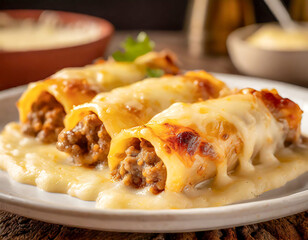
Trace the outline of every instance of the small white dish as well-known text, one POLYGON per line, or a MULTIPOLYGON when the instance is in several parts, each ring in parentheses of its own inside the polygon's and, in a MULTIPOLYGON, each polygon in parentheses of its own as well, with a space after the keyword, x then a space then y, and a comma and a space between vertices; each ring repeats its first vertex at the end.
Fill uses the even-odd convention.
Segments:
MULTIPOLYGON (((267 192, 256 198, 248 201, 220 207, 173 210, 107 210, 95 209, 95 202, 83 201, 64 194, 44 192, 36 187, 15 182, 4 171, 0 171, 0 209, 28 217, 52 223, 100 230, 134 232, 174 232, 197 231, 231 227, 255 223, 294 214, 308 209, 308 172, 280 188, 267 192)), ((303 133, 308 134, 308 89, 283 83, 255 78, 223 74, 214 74, 232 87, 250 87, 258 89, 265 88, 276 88, 284 97, 288 97, 298 103, 305 112, 302 123, 303 133)), ((15 107, 15 103, 25 87, 14 88, 0 93, 0 112, 5 113, 1 115, 0 125, 1 129, 7 122, 17 120, 17 111, 15 107)))
POLYGON ((236 30, 229 35, 227 42, 228 51, 232 61, 236 68, 242 73, 249 75, 271 79, 308 86, 308 69, 307 65, 308 61, 308 50, 304 50, 300 51, 296 50, 272 50, 259 48, 246 41, 247 37, 251 35, 259 29, 263 24, 254 24, 236 30))

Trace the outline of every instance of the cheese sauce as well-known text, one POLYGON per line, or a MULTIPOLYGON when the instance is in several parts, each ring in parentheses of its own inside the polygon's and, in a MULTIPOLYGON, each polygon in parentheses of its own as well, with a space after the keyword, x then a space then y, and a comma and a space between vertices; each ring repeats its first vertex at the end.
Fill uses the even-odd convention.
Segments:
POLYGON ((115 183, 110 180, 109 170, 103 166, 92 169, 73 165, 71 159, 64 153, 57 151, 54 144, 43 145, 32 138, 24 136, 20 131, 20 127, 18 123, 9 123, 0 136, 0 168, 7 171, 12 178, 18 182, 35 185, 44 190, 50 192, 66 193, 70 195, 84 200, 95 201, 98 208, 120 208, 143 209, 175 209, 219 206, 253 198, 265 192, 282 186, 289 181, 308 171, 308 149, 304 148, 290 149, 286 149, 277 156, 280 161, 275 163, 270 166, 259 165, 255 166, 254 171, 248 174, 244 174, 236 171, 230 175, 232 182, 224 187, 219 187, 210 181, 201 189, 187 189, 182 193, 177 193, 166 191, 155 196, 146 189, 136 190, 125 186, 121 183, 115 183))

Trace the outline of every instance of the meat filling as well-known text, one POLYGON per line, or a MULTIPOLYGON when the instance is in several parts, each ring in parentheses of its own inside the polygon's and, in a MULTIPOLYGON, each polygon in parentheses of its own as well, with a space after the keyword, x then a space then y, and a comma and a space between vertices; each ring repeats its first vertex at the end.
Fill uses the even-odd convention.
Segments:
POLYGON ((58 150, 65 152, 71 155, 75 163, 81 165, 89 166, 93 166, 97 164, 106 162, 109 151, 111 139, 104 126, 100 119, 99 119, 95 113, 91 113, 86 116, 71 130, 67 131, 63 131, 59 134, 58 139, 57 146, 58 150))
POLYGON ((38 98, 36 102, 33 103, 31 107, 31 112, 27 116, 27 120, 22 125, 22 133, 35 137, 40 141, 44 143, 51 143, 57 141, 57 137, 64 127, 63 121, 66 114, 63 107, 51 94, 47 92, 43 92, 38 98))
POLYGON ((119 165, 117 169, 112 172, 114 179, 118 180, 122 180, 125 185, 131 186, 136 188, 140 188, 150 186, 150 190, 153 194, 157 194, 165 190, 165 186, 167 174, 166 168, 164 164, 160 158, 156 154, 154 148, 151 143, 143 139, 141 140, 135 139, 132 145, 125 152, 126 155, 119 165))

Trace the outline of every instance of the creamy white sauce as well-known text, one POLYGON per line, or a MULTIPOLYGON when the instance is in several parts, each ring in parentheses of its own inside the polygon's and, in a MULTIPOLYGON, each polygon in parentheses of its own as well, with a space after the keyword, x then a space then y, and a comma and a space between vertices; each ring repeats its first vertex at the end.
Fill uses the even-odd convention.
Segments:
POLYGON ((304 27, 288 31, 284 30, 280 26, 272 24, 266 24, 253 34, 247 38, 247 42, 248 42, 254 46, 265 49, 272 50, 297 50, 295 51, 304 50, 308 50, 308 28, 304 27))
POLYGON ((40 19, 36 22, 30 19, 18 20, 12 18, 8 15, 4 13, 0 13, 0 50, 11 51, 21 51, 38 50, 55 48, 59 48, 78 45, 91 42, 97 40, 101 35, 101 30, 97 24, 90 22, 81 22, 73 24, 62 24, 58 16, 49 12, 46 12, 41 15, 40 19))
POLYGON ((253 173, 245 174, 235 171, 231 176, 232 182, 223 188, 219 188, 209 181, 209 185, 200 190, 187 189, 182 193, 177 193, 166 191, 158 195, 154 195, 148 192, 147 189, 137 190, 125 186, 121 183, 115 183, 111 181, 108 169, 105 167, 94 169, 86 168, 73 165, 69 157, 64 153, 57 151, 54 144, 43 145, 31 137, 26 137, 21 133, 19 124, 15 123, 9 123, 0 136, 0 168, 7 171, 12 178, 18 182, 35 185, 46 191, 52 192, 65 193, 83 200, 96 201, 97 208, 122 208, 145 209, 173 209, 203 207, 219 206, 256 197, 266 191, 283 186, 287 182, 308 171, 308 149, 304 149, 293 151, 287 149, 279 154, 282 156, 277 156, 280 161, 270 166, 255 166, 253 173))

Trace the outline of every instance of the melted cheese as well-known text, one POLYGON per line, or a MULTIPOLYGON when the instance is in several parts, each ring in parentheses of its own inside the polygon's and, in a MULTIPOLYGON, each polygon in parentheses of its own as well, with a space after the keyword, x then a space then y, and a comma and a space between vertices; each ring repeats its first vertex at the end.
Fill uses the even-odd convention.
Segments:
POLYGON ((109 91, 115 88, 133 83, 142 80, 146 74, 146 70, 143 64, 138 65, 133 62, 116 62, 111 60, 102 63, 90 65, 84 67, 80 67, 68 68, 63 69, 51 76, 52 78, 63 79, 86 79, 87 83, 91 85, 96 87, 100 91, 109 91))
POLYGON ((166 73, 175 74, 179 72, 179 70, 175 64, 175 57, 172 57, 172 53, 165 51, 159 52, 149 52, 136 58, 133 62, 119 62, 115 61, 111 58, 101 63, 96 64, 88 65, 84 67, 78 67, 66 68, 59 71, 50 77, 52 78, 67 79, 85 79, 89 84, 94 86, 100 91, 109 91, 115 88, 122 86, 128 85, 135 82, 142 80, 146 77, 146 70, 148 67, 153 68, 158 68, 164 70, 166 73), (169 61, 165 60, 169 58, 169 61))
POLYGON ((125 130, 123 131, 114 138, 111 145, 109 157, 109 165, 112 170, 116 168, 121 160, 122 154, 130 143, 132 138, 147 139, 155 148, 156 153, 165 164, 167 171, 166 189, 177 192, 180 192, 189 185, 194 185, 212 176, 216 175, 215 180, 222 185, 230 182, 228 171, 231 165, 235 165, 235 161, 231 163, 229 158, 224 155, 226 149, 236 143, 220 141, 220 137, 216 136, 212 139, 207 139, 207 132, 206 127, 211 123, 216 123, 223 119, 236 127, 237 131, 229 137, 229 141, 233 135, 237 135, 243 143, 243 149, 239 154, 239 166, 241 173, 249 174, 255 169, 250 160, 259 153, 263 165, 277 164, 277 160, 274 155, 277 149, 281 149, 285 139, 285 134, 283 130, 283 124, 277 122, 270 112, 260 100, 252 95, 237 94, 222 98, 192 104, 180 103, 176 103, 164 111, 158 114, 143 126, 125 130), (210 142, 217 156, 224 156, 213 160, 206 159, 198 153, 189 154, 189 159, 185 158, 185 153, 175 149, 167 151, 165 146, 169 144, 168 138, 170 137, 169 126, 175 126, 192 128, 200 135, 201 141, 210 142), (200 169, 204 169, 205 173, 199 175, 200 169))
POLYGON ((69 113, 65 119, 65 128, 69 130, 75 127, 80 120, 91 111, 97 114, 100 119, 103 123, 109 135, 113 137, 122 130, 144 124, 147 122, 156 114, 167 108, 175 102, 195 102, 201 99, 205 100, 211 97, 218 96, 222 90, 227 91, 225 84, 203 71, 199 71, 194 73, 197 77, 191 77, 189 72, 182 76, 167 76, 159 78, 151 78, 123 87, 115 89, 109 92, 100 93, 89 103, 77 106, 69 113), (207 91, 208 87, 212 91, 207 91))
MULTIPOLYGON (((131 84, 140 81, 146 77, 146 71, 147 67, 161 68, 167 71, 168 70, 172 69, 172 74, 178 73, 178 69, 171 58, 170 62, 165 59, 170 59, 169 53, 163 51, 159 52, 150 52, 137 58, 134 62, 116 62, 111 59, 100 63, 88 65, 84 67, 64 68, 47 79, 29 84, 28 88, 23 94, 19 101, 18 106, 20 114, 20 119, 22 122, 26 121, 28 113, 31 111, 31 107, 41 93, 46 91, 53 95, 64 108, 67 114, 74 106, 89 102, 94 97, 93 92, 107 92, 113 89, 131 84), (82 91, 84 88, 92 90, 92 92, 86 91, 82 91)), ((211 76, 210 78, 215 78, 211 76)))
POLYGON ((253 198, 266 191, 283 186, 287 182, 308 171, 307 157, 308 153, 308 149, 287 149, 278 156, 280 161, 278 163, 268 167, 262 165, 255 167, 254 171, 247 175, 243 175, 239 172, 234 172, 230 177, 232 182, 222 188, 210 182, 208 186, 201 190, 196 190, 188 189, 182 193, 178 193, 167 191, 157 195, 150 194, 147 189, 137 190, 126 187, 121 184, 110 181, 109 174, 109 170, 104 167, 93 169, 86 168, 72 165, 69 157, 65 154, 56 150, 53 144, 43 145, 32 138, 26 137, 21 133, 19 124, 15 123, 9 123, 0 136, 0 168, 7 171, 12 178, 19 182, 34 185, 46 191, 53 192, 66 193, 72 196, 85 200, 96 200, 98 208, 164 209, 174 209, 218 206, 253 198))

